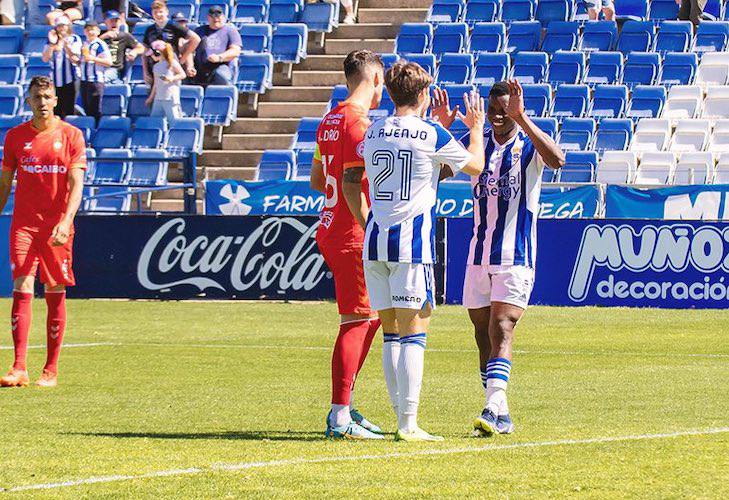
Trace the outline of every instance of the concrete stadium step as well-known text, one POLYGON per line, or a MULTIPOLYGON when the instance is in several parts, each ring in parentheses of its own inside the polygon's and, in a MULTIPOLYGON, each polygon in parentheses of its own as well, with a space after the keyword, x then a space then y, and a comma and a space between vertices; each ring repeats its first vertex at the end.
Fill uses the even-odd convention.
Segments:
MULTIPOLYGON (((254 168, 258 163, 264 150, 227 150, 215 151, 211 150, 203 152, 199 159, 198 164, 207 167, 217 167, 254 168)), ((209 169, 205 172, 209 174, 209 169)))
POLYGON ((338 54, 345 55, 354 50, 365 49, 380 53, 387 52, 393 52, 395 39, 325 39, 325 54, 338 54))
POLYGON ((327 39, 382 39, 395 38, 399 31, 399 22, 393 19, 391 22, 381 23, 362 23, 350 25, 345 25, 341 24, 336 30, 326 36, 327 39))
MULTIPOLYGON (((159 212, 179 212, 184 210, 184 202, 181 198, 176 200, 170 199, 153 199, 151 203, 151 210, 159 212)), ((202 215, 204 208, 204 204, 203 200, 197 200, 197 213, 202 215)))
POLYGON ((408 22, 424 22, 426 18, 428 10, 427 8, 393 8, 360 8, 358 11, 358 20, 362 23, 388 23, 400 24, 408 22))
POLYGON ((359 9, 366 8, 421 8, 428 9, 432 4, 432 0, 359 0, 359 9))
POLYGON ((226 179, 249 180, 254 180, 255 178, 257 168, 255 166, 251 167, 210 167, 206 168, 207 179, 212 180, 226 179))
POLYGON ((300 64, 296 66, 296 70, 316 70, 320 71, 324 70, 333 71, 342 71, 345 54, 326 54, 322 55, 311 55, 304 59, 300 64))
POLYGON ((264 118, 291 118, 313 116, 322 116, 328 104, 328 102, 307 103, 295 102, 271 102, 259 103, 258 112, 258 116, 264 118))
POLYGON ((291 145, 294 135, 292 134, 228 134, 223 136, 222 146, 224 150, 243 150, 288 149, 291 145))
POLYGON ((327 101, 330 97, 333 86, 281 86, 273 88, 261 96, 259 102, 318 102, 327 101))
MULTIPOLYGON (((322 86, 331 88, 334 85, 347 83, 346 82, 342 69, 338 70, 330 71, 293 71, 292 78, 292 86, 322 86)), ((328 101, 328 96, 326 98, 328 101)))
POLYGON ((281 118, 261 118, 255 117, 253 118, 238 118, 228 127, 224 130, 224 134, 268 133, 277 134, 294 133, 297 129, 300 119, 287 117, 281 118))

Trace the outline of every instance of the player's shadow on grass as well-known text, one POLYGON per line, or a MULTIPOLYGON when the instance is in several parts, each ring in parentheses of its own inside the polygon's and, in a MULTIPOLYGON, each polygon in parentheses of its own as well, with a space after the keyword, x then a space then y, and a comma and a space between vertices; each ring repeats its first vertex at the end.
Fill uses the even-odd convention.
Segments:
POLYGON ((326 439, 323 432, 293 431, 260 430, 258 431, 231 431, 209 432, 115 432, 79 432, 63 433, 67 435, 105 437, 121 439, 136 438, 179 440, 235 440, 274 441, 317 441, 326 439))

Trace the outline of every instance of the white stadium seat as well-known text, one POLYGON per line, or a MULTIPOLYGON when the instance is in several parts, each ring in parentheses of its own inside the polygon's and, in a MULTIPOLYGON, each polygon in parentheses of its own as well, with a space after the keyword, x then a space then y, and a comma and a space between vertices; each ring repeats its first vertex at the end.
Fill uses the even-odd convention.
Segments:
POLYGON ((729 184, 729 153, 724 153, 720 155, 718 162, 716 166, 714 178, 714 184, 729 184))
POLYGON ((703 92, 700 86, 694 85, 675 85, 670 88, 665 106, 662 115, 663 118, 677 119, 698 117, 700 111, 703 98, 703 92))
POLYGON ((630 150, 638 152, 649 151, 660 151, 665 150, 669 142, 671 135, 671 125, 669 120, 664 118, 644 118, 639 121, 631 143, 630 150))
POLYGON ((673 181, 673 185, 691 185, 713 183, 714 167, 713 155, 709 152, 685 152, 680 155, 676 168, 673 181))
POLYGON ((629 151, 605 151, 598 167, 596 179, 597 183, 626 184, 632 181, 636 167, 637 161, 636 153, 629 151))
POLYGON ((725 120, 717 120, 714 126, 713 131, 708 143, 707 150, 710 152, 716 154, 718 153, 729 152, 729 120, 723 119, 725 120))
POLYGON ((704 101, 703 109, 701 114, 702 118, 713 118, 717 119, 722 118, 729 118, 729 86, 711 86, 707 88, 706 97, 704 101))
POLYGON ((645 152, 641 157, 634 179, 634 184, 641 185, 666 185, 672 183, 676 162, 674 154, 670 152, 645 152))
POLYGON ((702 151, 706 149, 710 130, 710 124, 709 120, 701 119, 686 119, 677 121, 676 128, 669 147, 670 151, 677 153, 689 151, 702 151))
POLYGON ((724 85, 729 84, 729 53, 723 52, 703 53, 697 72, 695 82, 700 85, 704 86, 713 85, 724 85))

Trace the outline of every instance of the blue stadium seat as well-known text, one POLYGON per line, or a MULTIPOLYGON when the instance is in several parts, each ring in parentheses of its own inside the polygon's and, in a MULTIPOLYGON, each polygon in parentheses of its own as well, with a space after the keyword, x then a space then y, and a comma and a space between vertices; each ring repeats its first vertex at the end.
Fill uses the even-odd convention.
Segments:
POLYGON ((427 23, 404 23, 401 26, 395 42, 395 52, 401 55, 414 53, 419 54, 428 52, 431 46, 433 35, 433 28, 431 24, 427 23))
POLYGON ((167 127, 167 121, 165 117, 141 117, 135 121, 133 129, 129 140, 129 145, 130 149, 148 148, 155 149, 164 147, 165 138, 167 127))
POLYGON ((385 72, 400 59, 400 55, 393 53, 381 53, 380 56, 384 66, 385 72))
POLYGON ((272 28, 270 24, 264 23, 260 23, 258 24, 242 24, 239 28, 242 44, 242 48, 243 52, 261 53, 266 52, 269 48, 272 35, 272 28))
POLYGON ((90 144, 94 133, 96 129, 96 122, 95 117, 87 116, 67 115, 64 120, 77 128, 82 131, 86 143, 90 144))
POLYGON ((115 116, 102 116, 101 118, 92 142, 94 149, 119 148, 125 148, 131 131, 131 119, 127 117, 115 116))
POLYGON ((676 84, 685 85, 692 84, 698 68, 698 57, 696 53, 676 53, 670 52, 665 55, 660 77, 658 83, 665 86, 676 85, 676 84))
POLYGON ((369 115, 371 119, 378 119, 389 115, 393 113, 395 108, 394 104, 389 95, 386 88, 383 87, 382 99, 378 108, 378 109, 369 111, 369 115))
POLYGON ((522 86, 523 90, 523 94, 525 111, 528 116, 540 117, 545 115, 550 109, 552 101, 552 87, 548 84, 525 84, 522 86))
POLYGON ((299 22, 304 24, 308 27, 309 31, 329 33, 338 25, 338 12, 339 8, 337 3, 324 3, 318 2, 316 3, 307 3, 300 17, 299 22))
POLYGON ((141 187, 146 186, 162 186, 167 184, 168 162, 162 160, 166 157, 166 151, 162 149, 141 148, 134 151, 134 159, 131 163, 126 181, 131 186, 141 187), (137 161, 137 159, 155 160, 159 159, 161 161, 137 161))
POLYGON ((561 84, 556 89, 554 100, 550 115, 560 119, 567 117, 582 117, 586 113, 589 102, 589 89, 587 85, 581 84, 572 85, 568 84, 561 84))
POLYGON ((436 60, 435 55, 430 53, 426 54, 408 54, 404 59, 410 62, 413 62, 418 64, 424 69, 432 76, 434 76, 436 72, 436 60))
POLYGON ((558 51, 553 55, 552 60, 549 66, 549 70, 547 80, 550 84, 555 85, 563 83, 574 84, 582 81, 585 67, 585 55, 581 52, 558 51))
POLYGON ((506 48, 506 52, 534 51, 538 50, 541 38, 541 24, 537 21, 524 21, 522 22, 513 22, 508 29, 508 35, 506 48))
POLYGON ((543 26, 547 27, 551 22, 558 21, 567 21, 571 19, 573 0, 539 0, 538 3, 535 14, 535 18, 542 23, 543 26))
POLYGON ((636 85, 651 85, 656 83, 660 69, 661 62, 660 54, 653 52, 648 53, 640 52, 632 52, 628 54, 624 67, 622 82, 630 88, 636 85))
POLYGON ((474 63, 472 54, 468 53, 461 54, 457 53, 446 53, 441 57, 436 76, 436 82, 439 84, 447 83, 462 84, 467 84, 471 83, 474 63))
POLYGON ((623 70, 623 61, 622 54, 618 52, 593 52, 590 56, 589 63, 584 80, 584 82, 590 85, 601 84, 614 84, 619 83, 623 70))
POLYGON ((187 117, 173 120, 169 123, 169 129, 166 149, 169 154, 173 156, 186 156, 192 153, 202 153, 204 130, 204 122, 202 118, 187 117))
MULTIPOLYGON (((90 147, 87 140, 86 154, 87 162, 87 168, 84 177, 84 183, 91 183, 91 179, 93 178, 93 171, 95 167, 95 161, 96 153, 94 149, 90 147)), ((86 197, 86 191, 83 196, 86 197)), ((84 188, 84 192, 87 189, 88 188, 84 188)))
POLYGON ((345 84, 339 84, 334 87, 331 94, 328 105, 327 112, 336 107, 340 102, 345 100, 348 95, 348 90, 345 84))
POLYGON ((238 92, 235 86, 229 85, 210 85, 206 87, 202 103, 200 115, 204 120, 206 125, 228 126, 237 115, 238 101, 238 92))
POLYGON ((278 24, 272 37, 271 50, 275 62, 289 62, 295 64, 299 63, 302 58, 306 57, 307 41, 308 36, 307 25, 299 23, 294 24, 278 24))
POLYGON ((4 144, 5 136, 8 131, 12 128, 20 124, 25 120, 20 116, 14 116, 10 117, 0 116, 0 144, 4 144))
POLYGON ((22 55, 16 54, 8 55, 0 55, 0 83, 11 85, 21 83, 23 75, 23 70, 25 65, 25 61, 22 55))
POLYGON ((292 142, 292 150, 314 150, 316 145, 316 135, 318 127, 321 122, 321 118, 303 117, 298 124, 297 130, 292 142))
POLYGON ((510 67, 510 59, 508 54, 504 53, 490 53, 482 52, 477 55, 476 59, 473 82, 477 85, 484 85, 482 84, 492 85, 497 82, 505 80, 508 75, 510 67))
POLYGON ((182 85, 180 89, 180 102, 182 110, 185 116, 199 116, 201 110, 204 92, 202 87, 198 85, 182 85))
POLYGON ((270 0, 270 3, 268 15, 268 22, 273 24, 286 23, 294 23, 298 21, 304 6, 304 0, 270 0))
POLYGON ((293 178, 295 169, 295 159, 294 152, 290 150, 266 150, 263 154, 259 162, 257 171, 256 180, 260 181, 273 180, 289 180, 293 178))
POLYGON ((465 107, 463 97, 464 93, 468 93, 475 88, 471 85, 467 85, 450 84, 442 86, 446 92, 448 96, 451 109, 454 109, 457 105, 461 111, 465 111, 465 107))
POLYGON ((553 21, 549 23, 545 37, 542 42, 541 50, 549 54, 553 54, 559 50, 570 51, 575 50, 578 41, 579 31, 579 25, 577 22, 563 21, 553 21))
POLYGON ((512 56, 512 77, 517 79, 522 83, 541 83, 546 76, 547 70, 548 54, 541 52, 518 52, 512 56))
POLYGON ((635 51, 638 52, 647 52, 653 47, 653 40, 655 33, 655 27, 653 23, 649 21, 636 21, 628 20, 623 26, 617 42, 617 50, 625 54, 635 51))
POLYGON ((136 85, 133 89, 128 101, 126 116, 135 119, 141 116, 149 116, 151 109, 145 103, 149 93, 149 87, 145 85, 136 85))
POLYGON ((150 21, 141 21, 136 23, 132 29, 132 35, 139 40, 143 40, 145 30, 154 23, 150 21))
POLYGON ((43 61, 41 55, 30 55, 26 57, 25 71, 23 79, 24 83, 28 83, 36 76, 49 76, 51 71, 49 63, 43 61))
POLYGON ((568 151, 565 155, 565 165, 559 170, 560 182, 567 183, 589 183, 594 182, 598 161, 597 153, 592 151, 568 151))
POLYGON ((536 0, 503 0, 502 7, 502 13, 501 20, 508 23, 515 21, 526 21, 534 19, 537 7, 536 0))
POLYGON ((557 138, 557 142, 564 151, 581 151, 589 148, 593 140, 595 134, 596 126, 595 120, 591 118, 565 118, 563 122, 557 138))
POLYGON ((498 52, 503 49, 506 38, 506 29, 504 24, 500 22, 483 22, 474 25, 471 33, 470 42, 470 51, 474 53, 481 52, 498 52))
POLYGON ((99 149, 97 146, 98 153, 93 173, 92 183, 97 185, 102 184, 112 184, 123 183, 126 179, 127 172, 129 168, 129 161, 125 161, 132 158, 132 153, 129 149, 123 148, 107 148, 99 149), (118 159, 118 161, 104 161, 105 158, 112 159, 118 159))
POLYGON ((310 150, 299 150, 296 155, 296 166, 294 179, 299 180, 306 180, 310 179, 311 170, 313 159, 314 151, 310 150))
POLYGON ((104 93, 101 104, 101 114, 108 116, 124 116, 126 113, 128 102, 131 94, 130 87, 125 84, 105 84, 104 93))
POLYGON ((21 26, 9 25, 11 26, 0 26, 0 54, 17 54, 21 52, 22 43, 23 41, 24 31, 21 26))
MULTIPOLYGON (((174 13, 180 13, 184 15, 188 20, 193 21, 198 18, 197 6, 197 2, 193 0, 170 0, 167 2, 167 6, 171 14, 174 13)), ((202 15, 204 19, 207 12, 206 11, 202 15)))
POLYGON ((702 19, 714 21, 722 19, 722 11, 723 9, 721 0, 708 0, 705 5, 703 10, 702 19))
POLYGON ((663 21, 656 36, 655 43, 653 50, 663 53, 668 52, 684 52, 688 51, 692 44, 693 38, 693 27, 691 21, 663 21))
POLYGON ((26 54, 40 54, 48 42, 48 34, 52 28, 47 25, 31 25, 27 30, 25 42, 23 46, 23 52, 26 54))
POLYGON ((725 21, 705 21, 700 23, 697 29, 693 50, 700 54, 707 52, 718 52, 727 50, 727 43, 729 39, 729 22, 725 21))
POLYGON ((454 137, 458 140, 470 131, 463 121, 458 118, 456 118, 452 124, 449 130, 454 137))
POLYGON ((500 18, 501 10, 501 4, 499 0, 467 0, 464 21, 471 26, 477 23, 484 22, 492 22, 500 18))
POLYGON ((127 194, 123 188, 117 187, 97 187, 93 188, 89 188, 89 195, 103 195, 107 194, 111 196, 103 196, 99 198, 95 198, 88 200, 84 200, 84 210, 90 212, 119 213, 128 212, 131 207, 131 196, 127 194))
POLYGON ((639 85, 633 88, 631 100, 626 111, 626 117, 631 118, 637 121, 640 118, 655 118, 660 116, 666 99, 666 88, 662 86, 647 86, 639 85))
POLYGON ((627 20, 642 21, 648 18, 648 0, 620 0, 615 3, 615 12, 617 20, 627 20))
POLYGON ((649 7, 649 13, 648 15, 649 19, 657 23, 666 20, 675 20, 678 16, 679 6, 675 0, 652 0, 649 7))
MULTIPOLYGON (((266 0, 237 0, 232 16, 228 14, 229 20, 239 27, 244 24, 248 24, 263 23, 266 19, 266 15, 268 12, 269 2, 266 0)), ((206 23, 207 10, 209 7, 205 8, 201 4, 199 22, 206 23)))
POLYGON ((598 119, 605 118, 617 118, 621 117, 625 109, 627 101, 628 91, 626 85, 597 85, 594 90, 592 103, 587 115, 598 119))
POLYGON ((236 86, 240 92, 253 93, 261 94, 273 86, 272 77, 274 63, 272 54, 242 54, 238 60, 238 73, 236 81, 236 86))
POLYGON ((551 117, 535 117, 531 119, 537 127, 541 130, 549 135, 554 139, 556 136, 558 128, 558 123, 556 119, 551 117))
POLYGON ((587 51, 610 51, 614 48, 618 35, 617 25, 615 21, 608 21, 603 20, 599 21, 589 21, 585 23, 582 38, 580 45, 580 50, 587 51))
POLYGON ((600 153, 605 151, 614 150, 625 150, 632 139, 633 127, 633 123, 631 119, 605 118, 600 123, 596 136, 594 144, 594 149, 600 153))
POLYGON ((464 23, 442 23, 435 26, 432 47, 432 52, 438 57, 444 53, 449 52, 453 52, 457 53, 462 52, 467 49, 468 31, 468 26, 464 23))
POLYGON ((24 99, 23 94, 23 89, 21 85, 0 85, 0 115, 7 116, 14 116, 19 113, 24 99))
POLYGON ((428 12, 426 19, 426 22, 434 23, 435 24, 443 22, 458 22, 462 19, 465 8, 465 0, 433 0, 428 12))
POLYGON ((138 56, 132 63, 131 67, 128 71, 128 76, 126 81, 132 85, 136 85, 145 84, 144 80, 144 76, 142 64, 142 58, 138 56))

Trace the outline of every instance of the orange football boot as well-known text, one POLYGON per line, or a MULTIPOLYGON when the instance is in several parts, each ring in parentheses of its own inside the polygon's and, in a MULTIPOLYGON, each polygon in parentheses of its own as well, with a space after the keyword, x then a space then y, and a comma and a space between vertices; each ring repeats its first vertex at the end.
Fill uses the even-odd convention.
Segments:
POLYGON ((26 370, 19 370, 11 368, 8 372, 4 377, 0 378, 0 386, 5 387, 24 387, 28 386, 29 382, 29 378, 28 374, 26 370))
POLYGON ((58 383, 57 378, 57 374, 45 369, 44 369, 42 374, 39 379, 35 383, 35 385, 41 387, 56 387, 58 383))

